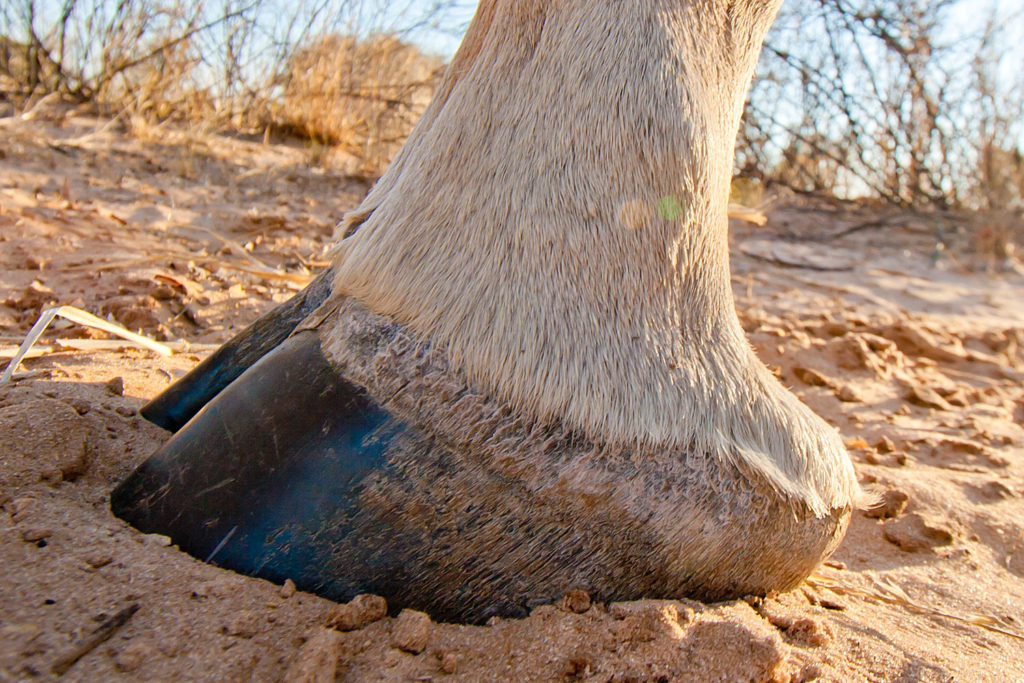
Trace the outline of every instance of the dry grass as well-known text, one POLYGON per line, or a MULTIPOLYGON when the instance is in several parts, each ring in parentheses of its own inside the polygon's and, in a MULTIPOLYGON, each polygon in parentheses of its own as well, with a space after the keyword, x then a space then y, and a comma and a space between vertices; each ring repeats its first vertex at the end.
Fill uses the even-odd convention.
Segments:
MULTIPOLYGON (((300 3, 287 8, 262 0, 220 6, 172 1, 137 0, 112 6, 102 0, 68 0, 60 17, 46 11, 41 0, 20 0, 16 7, 0 9, 0 105, 17 113, 54 94, 73 103, 93 105, 99 114, 114 117, 136 136, 156 141, 170 122, 200 138, 213 131, 269 136, 274 132, 300 138, 310 146, 309 163, 321 166, 341 157, 344 171, 369 178, 379 175, 403 142, 428 102, 445 63, 393 35, 378 34, 358 39, 344 32, 364 36, 391 7, 391 1, 326 0, 312 9, 300 3)), ((450 3, 441 1, 431 11, 438 17, 450 3)))
POLYGON ((322 145, 334 146, 360 160, 363 174, 370 176, 379 174, 397 151, 428 104, 444 66, 440 59, 425 56, 415 47, 390 36, 377 36, 361 43, 350 37, 330 36, 296 52, 289 62, 282 102, 271 110, 276 124, 322 145))

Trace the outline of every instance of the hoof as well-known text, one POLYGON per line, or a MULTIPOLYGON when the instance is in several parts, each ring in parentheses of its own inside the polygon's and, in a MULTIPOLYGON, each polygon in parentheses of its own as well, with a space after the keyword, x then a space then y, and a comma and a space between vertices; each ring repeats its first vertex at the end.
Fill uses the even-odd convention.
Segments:
POLYGON ((327 269, 299 294, 267 314, 212 354, 190 372, 140 410, 140 414, 152 423, 173 432, 179 430, 206 404, 256 362, 283 342, 303 320, 325 301, 330 292, 330 280, 334 271, 327 269))
POLYGON ((113 513, 146 532, 165 534, 192 556, 244 573, 278 582, 291 578, 299 588, 342 602, 366 591, 384 596, 393 610, 409 607, 426 611, 441 620, 480 623, 493 616, 516 617, 571 590, 584 589, 599 601, 688 596, 713 600, 794 587, 839 542, 849 511, 818 518, 780 498, 769 485, 736 468, 720 466, 705 453, 642 453, 596 444, 556 424, 531 424, 487 396, 476 394, 449 370, 442 355, 400 326, 344 300, 329 339, 314 330, 299 331, 246 370, 111 494, 113 513))

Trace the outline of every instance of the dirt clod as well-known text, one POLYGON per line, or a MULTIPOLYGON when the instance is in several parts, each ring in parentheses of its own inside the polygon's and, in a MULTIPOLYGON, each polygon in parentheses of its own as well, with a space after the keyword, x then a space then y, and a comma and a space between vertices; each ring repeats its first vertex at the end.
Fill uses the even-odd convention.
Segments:
POLYGON ((786 630, 786 634, 791 642, 801 645, 813 647, 818 647, 830 644, 832 637, 830 631, 822 620, 809 617, 804 617, 795 620, 786 630))
POLYGON ((883 527, 884 538, 907 552, 916 552, 950 544, 957 538, 953 527, 943 520, 921 513, 911 513, 885 523, 883 527))
POLYGON ((340 632, 324 627, 305 643, 296 655, 293 663, 287 671, 284 677, 285 683, 331 683, 335 680, 338 668, 338 660, 342 653, 343 637, 340 632))
POLYGON ((227 625, 225 632, 229 635, 242 638, 251 638, 259 633, 260 629, 260 625, 263 620, 260 614, 251 610, 243 610, 236 614, 227 625))
POLYGON ((882 499, 879 504, 865 511, 865 514, 869 517, 879 519, 886 519, 895 518, 906 509, 909 501, 909 496, 906 492, 899 489, 888 489, 882 495, 882 499))
POLYGON ((426 648, 431 634, 432 621, 426 613, 408 609, 404 609, 396 619, 392 629, 392 644, 399 649, 414 654, 418 654, 426 648))
POLYGON ((359 594, 348 603, 335 605, 327 615, 326 626, 342 631, 356 630, 382 618, 387 614, 387 605, 385 599, 379 596, 367 594, 359 594))
POLYGON ((892 440, 887 436, 883 435, 876 441, 875 446, 876 451, 881 454, 886 454, 894 452, 896 450, 896 446, 892 440))
POLYGON ((93 435, 87 423, 69 406, 61 401, 49 398, 29 400, 0 409, 0 457, 4 465, 0 470, 0 484, 19 486, 43 479, 55 484, 63 479, 74 480, 86 472, 89 463, 87 442, 93 435))
POLYGON ((38 542, 52 536, 53 532, 51 528, 47 526, 31 526, 22 530, 21 535, 22 539, 27 542, 38 542))
POLYGON ((458 672, 459 658, 457 654, 452 652, 447 652, 442 655, 440 659, 440 669, 445 673, 450 675, 458 672))
POLYGON ((812 369, 798 366, 793 369, 793 374, 802 382, 810 386, 829 386, 832 382, 821 373, 812 369))
POLYGON ((18 498, 10 502, 5 506, 10 514, 13 522, 18 523, 24 521, 30 517, 33 511, 36 501, 34 498, 25 497, 18 498))
POLYGON ((837 387, 836 392, 836 397, 841 401, 849 403, 861 403, 865 400, 862 392, 861 392, 851 385, 847 384, 844 384, 837 387))
POLYGON ((564 595, 560 603, 563 608, 568 611, 579 614, 583 613, 590 609, 591 605, 591 600, 590 596, 587 592, 580 590, 573 590, 564 595))
POLYGON ((108 565, 113 561, 113 557, 112 553, 104 549, 97 549, 86 553, 83 557, 83 561, 90 567, 94 569, 98 569, 108 565))
POLYGON ((904 397, 909 403, 920 406, 939 410, 948 411, 953 409, 951 405, 936 391, 930 387, 920 385, 913 383, 908 383, 905 387, 904 397))

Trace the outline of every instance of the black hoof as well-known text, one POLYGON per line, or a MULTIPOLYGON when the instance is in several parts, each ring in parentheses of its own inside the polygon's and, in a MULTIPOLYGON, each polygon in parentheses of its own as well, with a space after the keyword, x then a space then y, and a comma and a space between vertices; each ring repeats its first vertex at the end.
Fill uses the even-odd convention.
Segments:
POLYGON ((202 407, 255 363, 285 340, 301 322, 326 300, 330 293, 332 270, 327 269, 299 294, 269 312, 216 351, 186 375, 142 408, 139 413, 149 421, 169 431, 176 431, 186 424, 202 407))
POLYGON ((315 332, 302 332, 278 346, 202 409, 180 432, 114 490, 110 498, 113 513, 147 533, 164 533, 190 555, 240 572, 277 581, 292 578, 300 588, 340 600, 380 587, 354 557, 340 574, 332 550, 351 533, 350 518, 358 506, 359 489, 369 474, 388 465, 384 454, 392 444, 412 430, 376 406, 362 390, 340 378, 324 359, 315 332))

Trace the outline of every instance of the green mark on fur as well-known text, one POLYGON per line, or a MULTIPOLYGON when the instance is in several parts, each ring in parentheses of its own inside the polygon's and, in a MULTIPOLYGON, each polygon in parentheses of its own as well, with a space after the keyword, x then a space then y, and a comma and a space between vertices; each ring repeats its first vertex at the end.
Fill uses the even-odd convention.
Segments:
POLYGON ((685 211, 685 208, 681 199, 676 196, 671 195, 660 198, 655 206, 658 214, 663 220, 670 221, 676 221, 682 219, 685 211))

